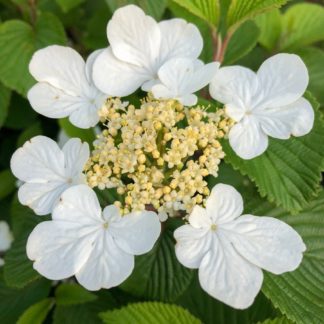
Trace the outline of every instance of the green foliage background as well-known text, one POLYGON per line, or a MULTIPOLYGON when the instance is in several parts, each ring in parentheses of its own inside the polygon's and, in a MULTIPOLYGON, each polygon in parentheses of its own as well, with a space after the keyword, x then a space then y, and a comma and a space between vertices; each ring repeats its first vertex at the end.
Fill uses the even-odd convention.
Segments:
POLYGON ((15 238, 12 248, 5 254, 5 266, 0 269, 0 324, 73 323, 144 323, 194 323, 247 324, 252 323, 275 324, 297 323, 310 324, 324 323, 324 194, 321 184, 324 165, 324 127, 321 108, 324 104, 324 9, 322 1, 251 0, 10 0, 0 0, 0 214, 0 218, 9 222, 15 238), (244 196, 247 211, 256 215, 269 215, 280 218, 295 228, 303 238, 308 248, 301 266, 297 271, 280 276, 266 274, 262 291, 249 309, 242 311, 235 310, 211 298, 199 288, 196 272, 182 267, 175 258, 172 232, 180 223, 175 220, 169 220, 158 243, 150 253, 136 258, 136 267, 131 277, 118 288, 96 292, 88 292, 72 280, 53 283, 39 276, 33 269, 25 253, 26 240, 33 227, 45 218, 36 217, 32 211, 18 203, 16 195, 16 181, 9 168, 11 154, 28 139, 40 134, 56 139, 61 128, 68 134, 91 142, 95 136, 91 130, 85 131, 75 128, 66 120, 52 120, 35 114, 26 99, 26 93, 34 82, 28 71, 28 64, 34 51, 51 44, 71 45, 85 57, 93 50, 107 46, 106 25, 115 9, 130 3, 137 4, 157 20, 180 17, 196 24, 203 35, 205 44, 201 58, 207 63, 216 56, 226 65, 240 64, 255 69, 268 57, 279 52, 291 52, 300 55, 309 69, 310 81, 307 96, 316 112, 315 128, 307 136, 286 141, 271 140, 268 152, 250 162, 239 159, 225 142, 226 162, 221 165, 219 178, 210 178, 210 186, 222 182, 234 185, 244 196), (216 53, 216 45, 223 50, 216 53))

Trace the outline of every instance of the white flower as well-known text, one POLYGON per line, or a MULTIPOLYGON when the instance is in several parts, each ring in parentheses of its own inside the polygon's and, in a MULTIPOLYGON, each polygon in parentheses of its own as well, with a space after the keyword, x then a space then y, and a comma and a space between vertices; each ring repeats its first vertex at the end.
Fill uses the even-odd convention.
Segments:
POLYGON ((92 78, 92 66, 95 59, 100 53, 100 50, 96 51, 90 55, 86 63, 80 55, 74 50, 68 47, 53 45, 37 51, 33 56, 29 66, 30 73, 38 82, 28 91, 28 98, 33 109, 45 116, 52 118, 61 118, 69 116, 71 123, 80 128, 87 128, 92 127, 97 124, 99 120, 98 111, 102 106, 108 95, 105 95, 94 86, 92 78))
POLYGON ((292 228, 280 220, 270 217, 259 217, 251 215, 241 215, 243 210, 243 201, 241 196, 233 187, 223 184, 219 184, 214 187, 206 204, 206 209, 196 205, 189 217, 189 224, 182 226, 175 231, 174 235, 177 241, 176 248, 177 259, 185 266, 191 268, 199 268, 199 280, 202 288, 212 296, 229 305, 236 308, 246 308, 252 304, 255 297, 261 288, 263 277, 262 268, 270 272, 277 274, 295 270, 300 264, 305 246, 299 234, 292 228))
POLYGON ((167 61, 172 58, 179 57, 184 57, 195 59, 200 55, 203 45, 203 41, 199 31, 195 26, 181 19, 172 19, 158 23, 151 17, 146 15, 139 7, 133 5, 129 5, 115 11, 115 12, 107 27, 107 35, 110 46, 99 55, 94 64, 93 69, 93 78, 96 86, 104 92, 116 96, 126 96, 132 93, 141 86, 144 91, 150 91, 151 87, 157 82, 157 73, 160 67, 167 61))
POLYGON ((45 215, 51 213, 61 194, 68 188, 74 185, 85 182, 85 177, 82 172, 85 164, 89 157, 89 148, 87 143, 82 143, 78 138, 70 139, 61 150, 57 144, 51 139, 44 136, 36 136, 26 143, 14 153, 11 159, 11 170, 16 177, 25 182, 19 189, 18 194, 19 201, 24 205, 28 205, 37 215, 45 215))
POLYGON ((219 62, 210 63, 205 65, 199 60, 194 60, 187 58, 173 58, 166 62, 158 71, 159 83, 153 86, 151 90, 155 98, 172 99, 178 99, 183 105, 190 106, 197 104, 197 96, 192 94, 209 84, 212 79, 215 75, 219 66, 219 62))
POLYGON ((313 128, 314 114, 312 107, 308 101, 302 97, 308 85, 308 72, 304 62, 295 54, 278 54, 264 61, 257 73, 243 67, 235 66, 220 68, 210 85, 210 93, 213 98, 225 104, 227 114, 238 123, 230 130, 229 139, 231 146, 238 155, 245 159, 250 159, 260 155, 265 151, 268 145, 268 136, 280 139, 288 139, 290 135, 299 136, 305 135, 313 128))
MULTIPOLYGON (((0 221, 0 252, 4 252, 8 250, 11 246, 13 239, 13 237, 7 222, 3 221, 0 221)), ((4 265, 4 261, 1 257, 0 260, 0 266, 4 265)))
POLYGON ((102 212, 95 192, 85 185, 79 185, 66 190, 62 195, 60 202, 53 211, 52 220, 40 223, 31 233, 27 243, 27 256, 34 261, 34 268, 42 275, 52 280, 61 280, 75 275, 79 283, 89 290, 97 290, 101 288, 108 288, 119 285, 130 275, 134 267, 134 255, 143 254, 151 250, 161 231, 161 226, 156 214, 148 211, 135 212, 121 217, 118 210, 114 205, 107 206, 102 212))

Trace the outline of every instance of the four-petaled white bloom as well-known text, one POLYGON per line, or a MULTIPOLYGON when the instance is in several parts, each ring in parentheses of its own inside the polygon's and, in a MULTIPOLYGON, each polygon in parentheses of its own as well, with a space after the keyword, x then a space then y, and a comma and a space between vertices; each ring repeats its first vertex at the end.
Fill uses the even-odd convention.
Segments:
POLYGON ((251 215, 241 215, 243 211, 243 201, 241 195, 230 185, 219 184, 214 187, 206 204, 206 209, 199 206, 194 207, 193 211, 189 217, 189 224, 182 226, 175 231, 174 235, 177 241, 176 248, 176 254, 179 261, 185 266, 191 268, 199 268, 199 280, 202 288, 212 296, 235 308, 246 308, 251 305, 255 297, 261 288, 263 277, 262 268, 273 273, 278 274, 295 270, 300 264, 305 246, 299 234, 292 228, 280 220, 270 217, 259 217, 251 215))
POLYGON ((100 54, 101 50, 96 51, 90 55, 86 63, 80 55, 74 50, 68 47, 53 45, 37 51, 33 56, 29 66, 30 73, 38 82, 28 91, 28 98, 33 109, 44 116, 52 118, 61 118, 69 116, 70 122, 76 126, 82 128, 87 128, 95 126, 99 120, 98 111, 102 106, 107 96, 100 91, 94 86, 92 78, 92 68, 95 58, 100 54))
MULTIPOLYGON (((11 246, 13 239, 13 237, 8 224, 4 221, 0 221, 0 252, 4 252, 8 250, 11 246)), ((1 257, 0 259, 0 265, 1 267, 4 263, 4 261, 1 257)))
POLYGON ((265 151, 268 145, 268 136, 280 139, 288 139, 291 135, 302 136, 308 133, 312 129, 314 120, 314 112, 309 102, 302 97, 308 85, 308 72, 304 62, 295 54, 277 54, 264 62, 256 73, 245 67, 235 66, 220 68, 210 85, 210 93, 213 98, 226 105, 226 113, 238 123, 230 130, 229 141, 235 152, 244 159, 250 159, 260 155, 265 151))
POLYGON ((34 268, 42 275, 53 280, 59 280, 75 275, 79 283, 89 290, 95 290, 117 286, 130 275, 134 267, 134 255, 143 254, 151 250, 161 231, 161 226, 157 215, 153 212, 146 211, 120 216, 118 209, 113 205, 108 206, 102 211, 94 191, 85 185, 79 185, 68 189, 62 194, 60 202, 53 211, 52 220, 39 223, 30 235, 27 244, 27 256, 34 261, 34 268))
POLYGON ((146 15, 139 7, 132 5, 128 5, 115 11, 114 14, 107 27, 107 35, 110 46, 99 55, 95 61, 93 68, 93 78, 96 86, 104 92, 114 96, 126 96, 132 93, 141 86, 144 91, 150 91, 152 87, 158 80, 158 71, 161 66, 170 59, 180 57, 184 58, 197 59, 201 52, 203 44, 203 40, 197 27, 181 19, 174 19, 163 21, 158 23, 151 17, 146 15))
POLYGON ((172 99, 178 99, 183 105, 190 106, 197 104, 197 96, 193 94, 207 85, 213 78, 218 70, 219 64, 218 62, 210 63, 205 65, 199 60, 194 60, 187 58, 174 58, 166 62, 158 71, 159 83, 153 86, 151 90, 155 98, 172 99))
POLYGON ((36 136, 26 143, 13 154, 11 161, 11 169, 14 175, 25 183, 19 188, 18 195, 19 201, 24 205, 26 205, 33 209, 36 214, 41 215, 45 215, 51 213, 61 194, 69 187, 85 182, 85 177, 82 172, 85 164, 90 156, 88 143, 82 143, 78 138, 70 139, 61 150, 57 144, 51 139, 44 136, 36 136))

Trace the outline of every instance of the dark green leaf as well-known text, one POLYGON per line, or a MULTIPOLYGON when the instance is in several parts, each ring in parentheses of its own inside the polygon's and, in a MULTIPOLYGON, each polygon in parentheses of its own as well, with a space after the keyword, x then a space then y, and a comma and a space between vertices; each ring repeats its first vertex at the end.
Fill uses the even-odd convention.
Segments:
POLYGON ((10 101, 11 91, 1 84, 0 85, 0 128, 1 128, 5 121, 8 114, 8 109, 10 101))
POLYGON ((293 324, 293 322, 292 322, 285 317, 283 315, 282 317, 278 317, 273 319, 268 319, 261 323, 260 321, 258 324, 293 324))
POLYGON ((37 122, 31 125, 22 132, 19 137, 17 143, 17 147, 21 147, 24 143, 33 137, 42 134, 42 128, 40 122, 37 122))
POLYGON ((56 301, 57 305, 70 305, 81 304, 93 301, 97 299, 96 295, 88 291, 84 288, 77 284, 72 284, 64 283, 60 285, 56 289, 55 293, 56 301))
POLYGON ((67 12, 74 8, 78 6, 83 2, 86 0, 56 0, 56 1, 59 5, 63 11, 63 12, 67 12))
POLYGON ((0 199, 4 198, 15 190, 16 186, 16 180, 9 169, 8 169, 0 172, 0 199))

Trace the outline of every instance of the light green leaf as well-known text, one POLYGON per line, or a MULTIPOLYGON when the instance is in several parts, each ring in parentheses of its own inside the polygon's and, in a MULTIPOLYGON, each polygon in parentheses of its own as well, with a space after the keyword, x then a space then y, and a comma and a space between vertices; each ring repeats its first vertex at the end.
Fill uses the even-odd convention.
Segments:
POLYGON ((288 319, 286 317, 282 316, 283 317, 279 317, 272 319, 268 319, 262 322, 263 323, 259 322, 257 323, 259 324, 293 324, 293 322, 292 322, 288 319))
POLYGON ((81 129, 71 124, 67 117, 59 120, 59 124, 61 128, 65 131, 66 135, 72 138, 76 137, 81 139, 81 140, 86 142, 91 146, 96 137, 94 130, 94 128, 85 129, 81 129))
POLYGON ((135 268, 132 274, 120 287, 122 289, 132 294, 149 299, 165 301, 174 301, 178 296, 182 294, 189 285, 193 277, 193 271, 182 266, 178 261, 175 255, 174 248, 175 242, 173 236, 173 228, 167 228, 153 249, 148 253, 144 255, 136 257, 135 268))
POLYGON ((185 8, 193 14, 201 18, 207 22, 210 26, 215 28, 216 30, 219 21, 220 7, 220 5, 219 0, 172 0, 181 6, 185 8))
POLYGON ((198 324, 202 322, 194 317, 186 310, 181 307, 175 305, 167 304, 156 302, 145 302, 141 303, 134 303, 120 309, 106 312, 99 314, 104 323, 115 324, 165 324, 169 323, 176 324, 198 324))
POLYGON ((66 38, 63 26, 56 16, 47 13, 39 16, 34 28, 28 24, 19 20, 10 20, 5 22, 0 25, 0 61, 2 62, 0 66, 0 81, 9 88, 15 90, 25 96, 29 88, 33 85, 34 81, 28 70, 28 65, 33 54, 36 50, 51 44, 66 44, 66 38))
POLYGON ((17 147, 21 147, 25 142, 35 136, 40 135, 42 134, 42 130, 41 123, 39 122, 37 122, 31 125, 20 134, 18 139, 17 142, 17 147))
POLYGON ((112 12, 121 7, 126 5, 133 4, 138 6, 141 7, 146 14, 151 16, 155 18, 156 19, 160 19, 162 16, 166 8, 167 4, 167 0, 113 0, 106 0, 107 4, 112 12))
POLYGON ((0 199, 4 198, 14 191, 16 188, 16 180, 9 169, 7 169, 0 172, 0 199))
POLYGON ((50 310, 51 310, 55 303, 54 299, 50 298, 47 298, 29 307, 22 315, 17 322, 17 324, 42 324, 46 318, 50 310))
POLYGON ((302 4, 297 4, 289 8, 283 17, 282 25, 283 27, 280 46, 281 51, 288 49, 296 49, 294 48, 305 46, 324 39, 324 10, 323 6, 314 4, 307 3, 300 3, 302 4))
POLYGON ((300 324, 319 323, 323 323, 324 313, 324 305, 323 301, 324 291, 324 286, 323 282, 324 274, 324 219, 323 215, 324 197, 324 193, 322 190, 319 197, 310 203, 304 211, 297 215, 289 215, 283 210, 279 208, 275 208, 270 204, 264 201, 258 200, 256 195, 251 199, 245 199, 246 205, 246 212, 256 215, 266 215, 276 217, 293 227, 302 237, 307 249, 304 255, 302 263, 297 270, 279 276, 264 272, 265 278, 262 290, 265 294, 280 311, 293 321, 300 324))
POLYGON ((227 18, 227 25, 229 29, 234 30, 241 24, 245 21, 265 12, 269 11, 276 8, 280 8, 282 5, 286 4, 288 0, 232 0, 231 4, 228 11, 227 18))
POLYGON ((7 324, 15 323, 23 311, 30 306, 47 297, 50 290, 50 282, 46 280, 39 280, 29 285, 22 289, 8 288, 4 283, 0 275, 0 323, 7 324))
POLYGON ((64 13, 65 11, 65 13, 78 6, 83 2, 86 0, 56 0, 56 1, 61 8, 64 13))
POLYGON ((223 64, 226 65, 232 64, 242 57, 248 54, 255 46, 258 40, 260 31, 254 22, 250 21, 247 21, 241 25, 235 32, 229 42, 225 55, 223 64))
POLYGON ((15 239, 12 246, 5 256, 4 277, 6 284, 11 287, 20 288, 24 287, 29 283, 39 278, 41 276, 32 268, 32 262, 27 258, 26 249, 27 238, 34 227, 40 222, 48 219, 48 217, 40 217, 35 215, 31 209, 20 204, 17 199, 14 199, 11 210, 11 214, 13 233, 15 239))
POLYGON ((255 21, 260 29, 259 43, 264 47, 270 51, 271 51, 277 47, 281 35, 282 29, 282 19, 280 11, 277 9, 276 9, 261 15, 255 17, 255 21))
POLYGON ((321 172, 324 168, 324 153, 323 149, 324 125, 322 118, 318 110, 318 105, 314 97, 308 94, 307 97, 315 110, 315 123, 313 129, 308 135, 301 137, 293 137, 288 140, 283 140, 271 139, 269 146, 264 154, 251 160, 245 160, 238 157, 229 146, 228 141, 224 142, 224 149, 226 153, 225 159, 232 164, 234 168, 240 170, 241 173, 248 176, 257 186, 262 197, 267 197, 268 200, 282 206, 287 210, 294 212, 298 212, 308 204, 318 193, 320 186, 321 176, 321 172))
POLYGON ((295 54, 299 55, 303 60, 308 68, 309 76, 309 83, 308 88, 316 98, 323 106, 324 102, 324 51, 318 48, 312 47, 305 47, 295 51, 295 54))
POLYGON ((1 84, 0 85, 0 128, 1 128, 5 121, 8 114, 8 109, 10 101, 11 93, 11 91, 1 84))
POLYGON ((60 285, 56 289, 55 293, 56 301, 57 305, 72 305, 81 304, 93 301, 97 299, 96 295, 88 291, 84 288, 77 284, 70 284, 64 283, 60 285))

